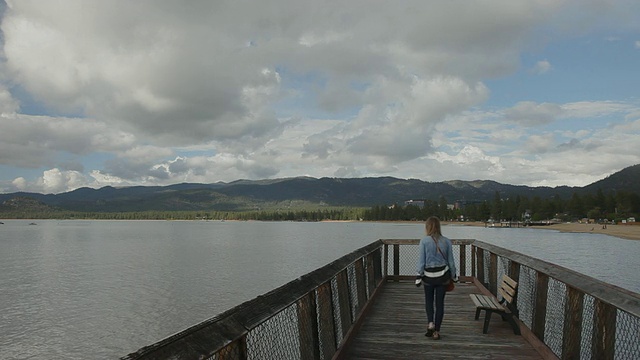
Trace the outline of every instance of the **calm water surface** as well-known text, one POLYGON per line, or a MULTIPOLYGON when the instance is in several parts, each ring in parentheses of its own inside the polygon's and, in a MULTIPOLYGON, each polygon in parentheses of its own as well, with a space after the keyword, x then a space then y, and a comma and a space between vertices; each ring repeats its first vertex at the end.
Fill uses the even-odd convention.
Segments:
MULTIPOLYGON (((37 225, 29 225, 30 221, 4 220, 0 230, 0 359, 56 359, 117 358, 184 329, 324 265, 349 252, 381 238, 420 238, 423 233, 423 224, 246 222, 94 221, 37 221, 37 225)), ((455 226, 445 226, 442 231, 451 238, 475 238, 564 266, 636 292, 640 292, 640 242, 595 234, 576 234, 534 229, 503 229, 455 226)))

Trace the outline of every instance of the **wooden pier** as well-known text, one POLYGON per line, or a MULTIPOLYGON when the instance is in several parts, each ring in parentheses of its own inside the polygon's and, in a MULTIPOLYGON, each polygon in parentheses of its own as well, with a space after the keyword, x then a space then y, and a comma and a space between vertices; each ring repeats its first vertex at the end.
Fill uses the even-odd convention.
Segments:
POLYGON ((470 239, 453 239, 453 243, 461 281, 453 292, 447 294, 441 341, 424 337, 427 322, 424 307, 424 290, 413 285, 419 239, 386 239, 376 241, 280 287, 171 336, 124 356, 122 360, 174 359, 217 360, 280 359, 304 360, 373 359, 591 359, 640 360, 640 295, 562 267, 490 244, 470 239), (483 320, 474 320, 476 308, 468 294, 475 293, 499 297, 499 282, 504 274, 518 283, 514 314, 515 324, 522 334, 516 336, 510 324, 494 314, 487 333, 483 335, 483 320))
POLYGON ((453 292, 447 293, 445 301, 445 315, 441 330, 441 340, 437 341, 424 336, 426 329, 426 320, 424 294, 422 287, 416 288, 412 282, 390 282, 383 285, 373 302, 359 328, 344 348, 339 358, 344 359, 375 359, 379 360, 414 359, 538 359, 550 358, 544 356, 522 336, 514 334, 510 324, 502 321, 498 315, 493 315, 488 334, 482 334, 483 316, 478 320, 474 320, 475 308, 469 297, 469 293, 482 293, 473 283, 459 283, 453 292))

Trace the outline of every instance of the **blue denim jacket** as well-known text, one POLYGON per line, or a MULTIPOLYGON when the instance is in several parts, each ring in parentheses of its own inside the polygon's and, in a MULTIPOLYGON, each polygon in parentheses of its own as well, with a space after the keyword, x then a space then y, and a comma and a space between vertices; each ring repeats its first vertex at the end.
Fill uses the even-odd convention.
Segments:
POLYGON ((419 255, 417 263, 417 275, 421 276, 425 268, 437 267, 445 265, 449 266, 453 278, 457 278, 457 270, 453 254, 451 240, 444 236, 440 237, 438 240, 438 246, 441 251, 437 251, 436 244, 431 236, 427 236, 422 238, 419 245, 419 255), (442 254, 446 255, 444 258, 442 254))

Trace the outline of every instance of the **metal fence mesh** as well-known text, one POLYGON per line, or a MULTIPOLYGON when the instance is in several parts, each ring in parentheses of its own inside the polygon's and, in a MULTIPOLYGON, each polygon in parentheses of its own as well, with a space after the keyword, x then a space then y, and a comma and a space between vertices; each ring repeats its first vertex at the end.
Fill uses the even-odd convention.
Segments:
POLYGON ((533 320, 533 314, 535 302, 536 272, 528 267, 521 267, 519 277, 517 300, 517 306, 519 313, 519 318, 527 327, 532 328, 533 320))
POLYGON ((295 306, 289 306, 269 319, 265 321, 251 331, 247 336, 247 352, 248 358, 257 360, 282 359, 296 359, 300 358, 299 352, 298 321, 297 314, 295 306))
POLYGON ((349 291, 351 311, 352 317, 352 321, 355 320, 355 317, 358 313, 358 311, 362 305, 359 303, 358 296, 358 290, 357 286, 356 277, 355 265, 351 263, 347 268, 349 291))
POLYGON ((624 311, 618 311, 617 316, 617 321, 616 332, 619 336, 616 336, 616 353, 615 355, 616 359, 640 359, 640 318, 634 316, 624 311))
POLYGON ((566 288, 565 284, 554 279, 550 279, 548 284, 547 303, 546 322, 544 332, 544 337, 546 345, 556 354, 561 354, 563 340, 565 316, 564 311, 565 310, 566 288))

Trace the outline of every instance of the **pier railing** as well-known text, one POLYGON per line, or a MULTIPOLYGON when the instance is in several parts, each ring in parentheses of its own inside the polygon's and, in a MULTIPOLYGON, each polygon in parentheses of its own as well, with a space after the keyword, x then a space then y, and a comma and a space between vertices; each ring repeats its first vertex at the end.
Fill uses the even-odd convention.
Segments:
POLYGON ((369 301, 383 281, 382 262, 383 242, 379 240, 276 289, 154 344, 145 347, 122 358, 127 360, 142 359, 331 359, 339 346, 349 333, 354 323, 364 311, 369 301))
POLYGON ((518 317, 530 331, 522 334, 531 334, 543 342, 557 356, 562 359, 640 359, 640 298, 638 294, 587 276, 566 268, 476 240, 471 247, 472 259, 472 275, 495 295, 498 282, 503 274, 507 274, 518 282, 517 307, 519 311, 518 317))
MULTIPOLYGON (((376 241, 300 278, 212 318, 126 356, 121 359, 331 359, 340 354, 340 350, 366 313, 371 300, 384 281, 397 281, 415 278, 415 265, 418 254, 418 239, 387 239, 376 241)), ((456 261, 462 281, 476 282, 495 295, 498 281, 502 274, 507 274, 520 283, 516 302, 523 335, 538 339, 546 345, 542 350, 564 359, 640 359, 640 295, 561 267, 483 242, 466 239, 453 240, 456 261)))

